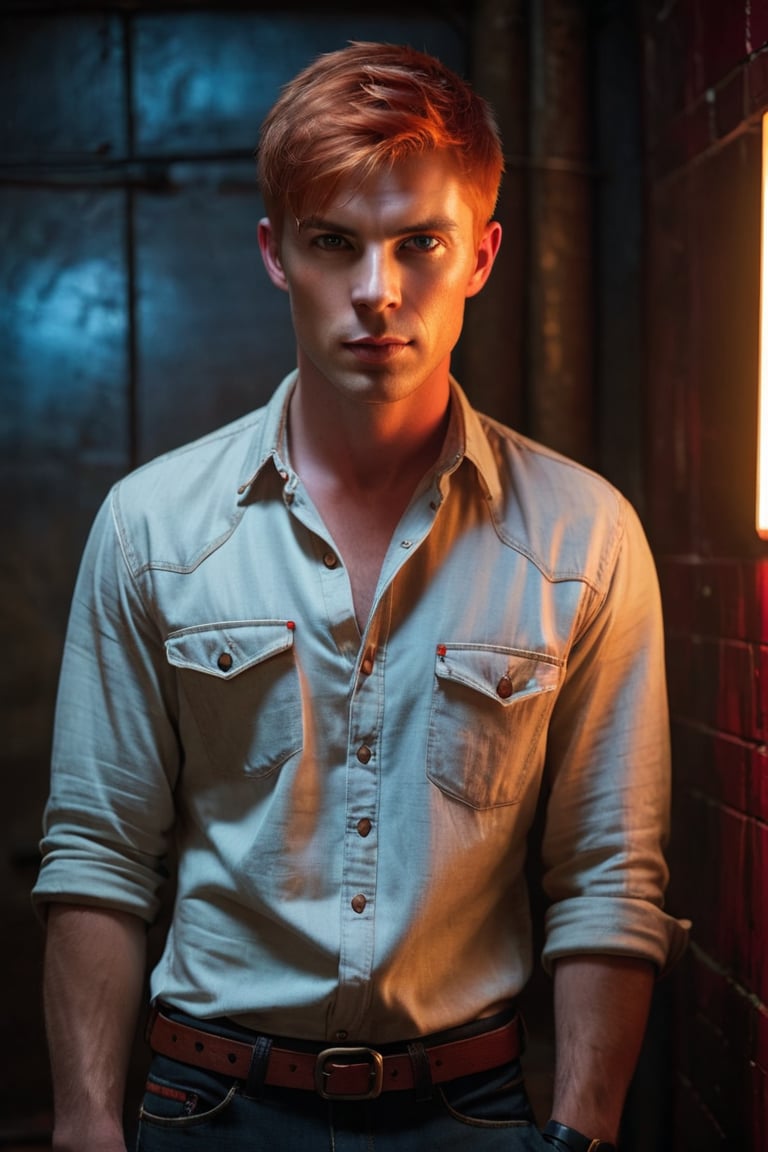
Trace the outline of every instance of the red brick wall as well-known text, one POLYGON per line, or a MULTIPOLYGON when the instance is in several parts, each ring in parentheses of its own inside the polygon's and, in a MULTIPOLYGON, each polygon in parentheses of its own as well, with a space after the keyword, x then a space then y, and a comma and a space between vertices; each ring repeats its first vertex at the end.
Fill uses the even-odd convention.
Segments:
POLYGON ((647 523, 659 565, 666 611, 675 772, 671 909, 694 919, 691 950, 675 976, 679 1016, 677 1021, 675 1151, 768 1150, 768 595, 768 548, 754 532, 758 352, 760 116, 768 107, 768 0, 652 0, 643 4, 648 189, 647 378, 649 449, 647 523))

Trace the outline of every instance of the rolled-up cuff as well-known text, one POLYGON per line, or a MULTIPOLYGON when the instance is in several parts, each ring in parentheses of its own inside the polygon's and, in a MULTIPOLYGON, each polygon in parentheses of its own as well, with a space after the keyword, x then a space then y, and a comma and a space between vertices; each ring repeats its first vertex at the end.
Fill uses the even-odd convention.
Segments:
POLYGON ((46 905, 53 902, 101 907, 133 914, 151 924, 161 904, 157 891, 160 882, 156 876, 147 876, 143 883, 129 876, 119 869, 99 865, 93 862, 65 860, 60 863, 49 857, 46 861, 31 895, 33 906, 41 920, 46 919, 46 905))
POLYGON ((679 960, 687 946, 690 921, 672 917, 653 904, 638 899, 610 897, 573 897, 559 902, 548 909, 546 917, 546 942, 542 954, 543 965, 548 972, 554 960, 568 955, 587 954, 624 955, 648 960, 655 965, 659 976, 665 975, 679 960))

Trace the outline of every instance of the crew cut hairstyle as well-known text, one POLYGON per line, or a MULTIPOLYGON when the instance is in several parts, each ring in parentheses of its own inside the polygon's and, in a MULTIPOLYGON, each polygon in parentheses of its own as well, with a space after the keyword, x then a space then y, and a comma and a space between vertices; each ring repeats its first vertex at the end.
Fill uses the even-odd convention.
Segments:
POLYGON ((474 214, 478 234, 493 215, 503 168, 503 158, 496 121, 489 105, 460 77, 434 57, 406 46, 356 41, 342 49, 320 56, 285 86, 262 125, 257 155, 259 185, 271 223, 279 237, 287 214, 299 221, 326 209, 340 184, 351 178, 358 185, 402 159, 439 150, 452 151, 466 184, 466 196, 474 214))

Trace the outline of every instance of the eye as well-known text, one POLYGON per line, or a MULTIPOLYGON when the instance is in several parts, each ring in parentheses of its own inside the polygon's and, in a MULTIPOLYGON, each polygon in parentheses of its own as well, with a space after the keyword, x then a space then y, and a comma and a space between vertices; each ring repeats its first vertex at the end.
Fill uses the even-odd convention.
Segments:
POLYGON ((407 246, 419 252, 428 252, 433 251, 440 245, 440 241, 436 237, 428 235, 416 235, 408 238, 403 245, 407 246))
POLYGON ((348 243, 345 238, 337 234, 321 234, 314 237, 312 241, 313 245, 325 251, 334 251, 341 250, 348 247, 348 243))

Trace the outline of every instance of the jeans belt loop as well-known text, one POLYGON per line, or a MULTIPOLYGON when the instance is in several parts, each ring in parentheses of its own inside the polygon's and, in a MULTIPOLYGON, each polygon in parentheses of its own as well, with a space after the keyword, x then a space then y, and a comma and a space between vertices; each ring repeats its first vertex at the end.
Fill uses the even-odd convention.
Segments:
POLYGON ((433 1086, 431 1068, 428 1055, 424 1045, 421 1041, 413 1041, 406 1046, 412 1064, 414 1076, 414 1096, 419 1101, 426 1101, 432 1098, 433 1086))

